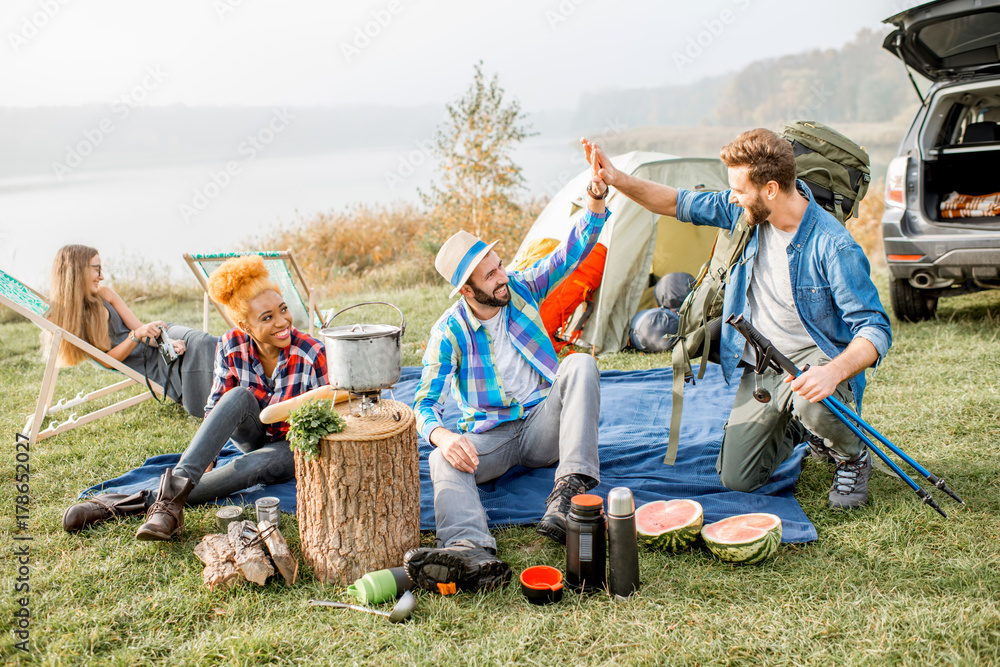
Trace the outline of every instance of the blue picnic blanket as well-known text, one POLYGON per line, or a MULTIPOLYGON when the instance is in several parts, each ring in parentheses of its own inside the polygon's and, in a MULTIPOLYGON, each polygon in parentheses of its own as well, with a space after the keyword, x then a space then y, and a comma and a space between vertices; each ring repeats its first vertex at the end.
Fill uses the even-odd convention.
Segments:
MULTIPOLYGON (((714 466, 720 447, 723 425, 729 414, 736 387, 725 384, 719 366, 713 364, 696 384, 686 386, 679 449, 674 467, 662 464, 667 446, 672 398, 672 372, 668 367, 644 371, 602 371, 601 376, 601 406, 599 436, 602 484, 593 492, 603 497, 615 486, 630 487, 638 505, 655 500, 688 497, 702 504, 706 523, 746 512, 770 512, 783 519, 783 542, 807 542, 817 539, 817 532, 792 494, 807 446, 801 444, 764 487, 752 493, 731 491, 722 486, 714 466)), ((537 523, 544 511, 544 501, 553 487, 555 467, 533 470, 517 467, 490 483, 480 485, 480 496, 491 527, 537 523)), ((155 489, 164 470, 176 464, 180 454, 153 456, 140 467, 117 478, 87 489, 80 497, 99 492, 132 493, 145 488, 155 489)), ((295 481, 277 485, 256 487, 215 502, 222 504, 252 505, 256 499, 266 496, 278 496, 283 511, 295 513, 295 481)), ((431 446, 420 438, 421 530, 434 530, 433 496, 427 460, 431 446)), ((419 381, 420 367, 405 367, 392 395, 397 400, 411 405, 419 381)), ((445 405, 445 424, 456 424, 460 411, 450 396, 445 405)), ((228 444, 220 456, 219 465, 240 454, 236 448, 228 444)))

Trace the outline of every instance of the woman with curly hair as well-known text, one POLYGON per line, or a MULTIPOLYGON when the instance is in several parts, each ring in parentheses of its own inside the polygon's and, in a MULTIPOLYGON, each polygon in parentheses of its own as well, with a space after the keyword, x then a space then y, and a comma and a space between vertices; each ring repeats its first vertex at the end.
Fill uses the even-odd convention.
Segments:
POLYGON ((183 504, 199 504, 228 495, 257 484, 276 484, 294 478, 294 459, 287 440, 288 425, 284 422, 264 426, 258 417, 263 408, 329 383, 325 348, 320 341, 293 328, 292 315, 258 255, 229 259, 208 277, 210 298, 224 306, 236 326, 221 338, 216 355, 214 384, 205 409, 206 417, 176 466, 162 475, 156 495, 151 488, 129 496, 106 493, 70 507, 63 516, 63 528, 70 532, 113 517, 146 512, 147 517, 135 536, 141 540, 167 540, 183 531, 183 504), (205 472, 231 438, 243 454, 218 468, 205 472))
MULTIPOLYGON (((212 384, 213 361, 218 338, 207 333, 157 320, 145 323, 138 319, 114 290, 101 284, 104 276, 100 257, 96 249, 83 245, 66 245, 58 251, 52 266, 49 320, 81 338, 142 375, 164 387, 167 395, 176 402, 182 404, 189 414, 201 419, 212 384), (179 357, 168 366, 160 352, 156 340, 161 331, 166 331, 179 357)), ((57 362, 61 367, 72 366, 90 358, 83 350, 65 341, 59 347, 57 362)), ((48 351, 51 333, 43 332, 43 349, 48 351)))

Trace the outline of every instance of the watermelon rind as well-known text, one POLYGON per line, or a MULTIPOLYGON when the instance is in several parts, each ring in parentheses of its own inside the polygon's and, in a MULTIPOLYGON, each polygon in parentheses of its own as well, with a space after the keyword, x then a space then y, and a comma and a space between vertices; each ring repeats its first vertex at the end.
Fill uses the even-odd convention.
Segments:
POLYGON ((703 523, 703 508, 697 501, 687 499, 655 500, 636 509, 637 538, 643 543, 654 549, 676 553, 689 548, 699 538, 703 523), (650 524, 650 519, 658 515, 663 515, 677 510, 686 511, 691 515, 688 521, 662 529, 654 529, 650 524))
POLYGON ((730 517, 702 527, 701 536, 706 546, 716 557, 725 562, 750 565, 759 563, 773 556, 777 551, 781 541, 782 529, 781 519, 775 515, 766 513, 753 513, 730 517), (726 534, 736 529, 742 529, 744 536, 734 537, 726 534))

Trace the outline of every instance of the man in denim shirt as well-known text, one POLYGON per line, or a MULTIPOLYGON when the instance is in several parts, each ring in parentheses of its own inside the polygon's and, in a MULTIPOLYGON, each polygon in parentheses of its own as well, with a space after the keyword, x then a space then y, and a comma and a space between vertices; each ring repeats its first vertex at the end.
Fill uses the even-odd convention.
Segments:
POLYGON ((733 327, 724 327, 721 339, 721 365, 727 383, 740 365, 744 368, 716 466, 724 485, 734 490, 752 491, 764 485, 781 462, 788 458, 797 443, 807 439, 815 457, 832 460, 837 465, 828 499, 832 508, 855 508, 867 502, 872 463, 866 448, 820 401, 832 394, 845 403, 855 402, 859 411, 865 385, 864 369, 879 364, 891 344, 890 324, 870 277, 870 268, 863 251, 841 224, 817 204, 803 182, 797 180, 793 150, 787 141, 765 128, 743 132, 719 154, 728 169, 730 191, 718 193, 697 193, 661 185, 617 171, 600 148, 589 145, 600 165, 599 177, 650 211, 698 225, 709 225, 732 230, 741 214, 755 230, 739 261, 732 267, 725 295, 723 318, 740 313, 799 367, 810 366, 794 380, 770 369, 757 378, 753 372, 754 352, 733 327), (752 399, 755 386, 768 390, 773 398, 764 404, 752 399))

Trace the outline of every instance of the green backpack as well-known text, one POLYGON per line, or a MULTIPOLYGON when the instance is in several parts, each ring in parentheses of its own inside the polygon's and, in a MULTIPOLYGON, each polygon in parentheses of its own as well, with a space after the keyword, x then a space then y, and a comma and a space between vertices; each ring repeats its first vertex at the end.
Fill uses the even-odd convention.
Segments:
POLYGON ((865 149, 833 129, 814 121, 793 121, 784 125, 782 136, 791 142, 795 156, 797 177, 807 183, 817 203, 844 224, 849 217, 859 215, 860 202, 867 192, 871 181, 869 157, 865 149))
MULTIPOLYGON (((685 382, 694 382, 692 359, 701 357, 697 379, 703 379, 708 360, 718 363, 718 348, 721 335, 724 294, 732 266, 738 261, 754 231, 740 215, 732 232, 720 230, 708 261, 703 265, 692 289, 679 310, 679 325, 672 351, 673 383, 673 400, 668 449, 663 463, 674 465, 678 444, 685 382)), ((865 149, 833 129, 814 121, 794 121, 785 124, 781 135, 791 143, 795 156, 797 177, 806 183, 818 204, 843 224, 853 215, 858 214, 861 201, 867 192, 871 179, 869 158, 865 149)))

